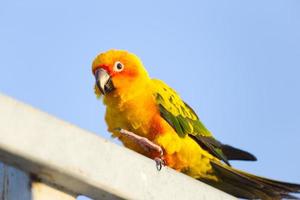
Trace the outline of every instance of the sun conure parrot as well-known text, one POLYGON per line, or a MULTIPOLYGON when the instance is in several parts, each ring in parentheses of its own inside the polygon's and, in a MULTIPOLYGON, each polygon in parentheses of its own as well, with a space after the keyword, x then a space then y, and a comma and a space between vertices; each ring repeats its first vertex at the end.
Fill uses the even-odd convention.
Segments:
POLYGON ((244 172, 231 167, 228 160, 257 160, 254 156, 247 152, 222 143, 215 139, 211 133, 202 123, 193 109, 181 99, 178 93, 161 80, 151 79, 139 58, 135 55, 123 50, 110 50, 97 56, 93 62, 92 66, 92 70, 96 80, 95 88, 95 92, 98 97, 103 97, 103 101, 106 106, 106 112, 105 119, 108 125, 108 129, 114 136, 119 138, 125 146, 150 158, 160 160, 166 165, 177 170, 226 192, 240 198, 251 199, 277 199, 288 198, 293 199, 298 198, 289 193, 295 193, 300 192, 300 185, 273 180, 261 177, 244 172))

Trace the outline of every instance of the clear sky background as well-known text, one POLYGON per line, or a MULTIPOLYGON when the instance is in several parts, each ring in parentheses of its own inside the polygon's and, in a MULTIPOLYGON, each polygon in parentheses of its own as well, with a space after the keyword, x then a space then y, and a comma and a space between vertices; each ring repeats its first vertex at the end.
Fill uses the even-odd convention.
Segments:
POLYGON ((184 100, 192 106, 206 125, 220 141, 249 151, 257 156, 259 162, 233 162, 234 166, 256 174, 291 182, 300 182, 300 104, 300 0, 287 0, 243 1, 238 0, 224 1, 123 1, 41 1, 1 0, 0 5, 0 92, 15 98, 111 140, 104 121, 104 105, 94 97, 93 90, 94 79, 91 72, 91 62, 98 53, 112 48, 125 49, 135 53, 142 59, 151 76, 162 79, 179 92, 184 100))

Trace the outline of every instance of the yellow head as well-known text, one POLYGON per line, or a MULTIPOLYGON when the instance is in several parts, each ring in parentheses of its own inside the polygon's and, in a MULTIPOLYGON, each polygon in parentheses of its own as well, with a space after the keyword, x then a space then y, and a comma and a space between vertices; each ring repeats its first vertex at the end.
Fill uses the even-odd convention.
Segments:
POLYGON ((114 92, 122 93, 128 91, 135 86, 151 79, 149 77, 140 59, 135 55, 124 50, 110 50, 100 54, 94 59, 92 66, 92 70, 96 80, 96 84, 95 89, 97 95, 100 96, 100 92, 104 95, 108 95, 114 92))

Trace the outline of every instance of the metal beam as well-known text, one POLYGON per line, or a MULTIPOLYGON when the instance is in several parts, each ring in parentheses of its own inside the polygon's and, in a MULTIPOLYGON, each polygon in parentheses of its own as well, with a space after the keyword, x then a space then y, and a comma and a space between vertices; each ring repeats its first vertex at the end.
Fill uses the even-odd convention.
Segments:
POLYGON ((35 180, 30 177, 30 175, 20 170, 10 166, 0 163, 0 199, 3 200, 54 200, 52 199, 59 200, 76 200, 75 194, 70 194, 66 193, 44 183, 35 180))
POLYGON ((90 197, 94 199, 141 199, 145 200, 170 199, 174 200, 191 199, 235 199, 234 197, 166 167, 157 172, 154 161, 123 147, 119 146, 101 138, 95 134, 88 132, 17 101, 0 94, 0 160, 6 163, 14 166, 28 173, 35 174, 36 177, 41 180, 71 194, 82 194, 90 197))

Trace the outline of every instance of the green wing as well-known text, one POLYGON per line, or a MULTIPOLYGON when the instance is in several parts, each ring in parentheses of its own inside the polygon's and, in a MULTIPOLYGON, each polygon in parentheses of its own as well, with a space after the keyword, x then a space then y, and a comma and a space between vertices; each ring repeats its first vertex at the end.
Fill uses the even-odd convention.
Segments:
POLYGON ((248 160, 256 160, 256 158, 252 155, 247 152, 237 149, 228 145, 224 145, 215 139, 213 137, 210 131, 205 127, 191 107, 186 104, 175 91, 162 81, 153 78, 153 80, 155 87, 155 94, 156 101, 160 111, 161 116, 173 127, 180 137, 188 136, 195 140, 201 147, 207 150, 212 154, 221 160, 223 160, 226 164, 230 165, 228 161, 231 157, 233 159, 248 160), (228 154, 226 156, 225 150, 228 154))

